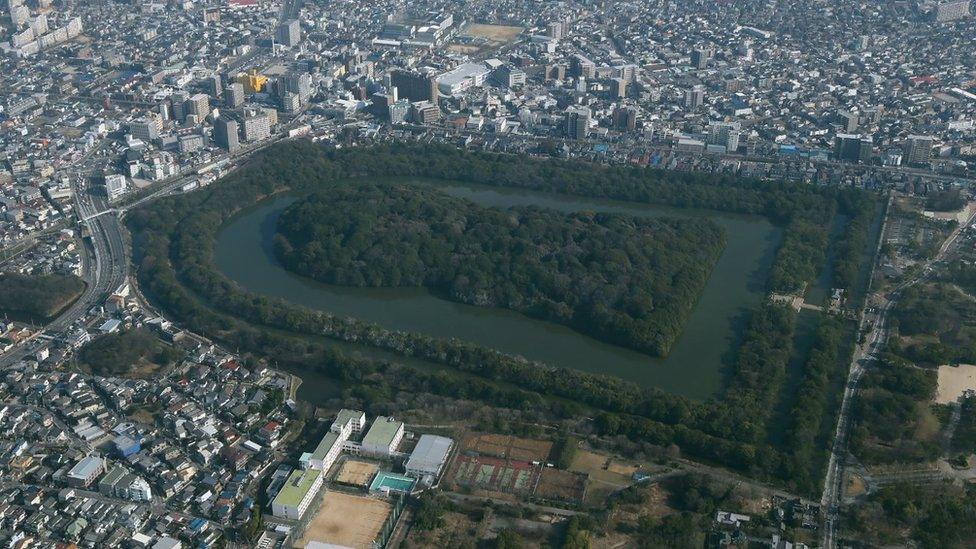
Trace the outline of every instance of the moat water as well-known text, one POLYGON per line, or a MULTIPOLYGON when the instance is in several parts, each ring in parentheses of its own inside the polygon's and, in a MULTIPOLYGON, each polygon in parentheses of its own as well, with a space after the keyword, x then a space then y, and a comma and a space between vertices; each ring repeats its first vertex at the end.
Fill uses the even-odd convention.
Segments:
MULTIPOLYGON (((220 229, 214 252, 215 261, 221 272, 250 291, 284 299, 297 304, 375 323, 389 329, 414 331, 442 338, 456 338, 563 367, 610 375, 697 399, 709 398, 722 386, 723 376, 738 346, 747 311, 759 305, 765 297, 766 280, 783 231, 762 217, 668 207, 440 181, 409 180, 419 185, 432 185, 446 193, 489 207, 538 206, 566 212, 581 211, 610 212, 645 217, 668 217, 710 220, 725 229, 727 244, 669 356, 660 359, 599 341, 562 325, 534 319, 507 309, 478 307, 445 300, 421 288, 356 288, 324 284, 286 271, 274 255, 272 244, 277 218, 286 207, 301 197, 296 194, 277 195, 241 212, 220 229)), ((312 372, 295 372, 304 377, 302 397, 310 397, 327 384, 312 372)))

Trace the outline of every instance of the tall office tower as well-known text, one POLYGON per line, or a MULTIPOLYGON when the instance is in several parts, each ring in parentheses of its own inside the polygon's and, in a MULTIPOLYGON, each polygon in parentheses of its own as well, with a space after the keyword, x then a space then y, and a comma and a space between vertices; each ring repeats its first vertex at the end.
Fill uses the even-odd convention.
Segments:
POLYGON ((202 93, 197 93, 187 99, 185 109, 187 116, 194 115, 198 121, 203 119, 210 113, 209 96, 202 93))
POLYGON ((241 106, 245 100, 245 92, 244 85, 238 82, 236 82, 229 85, 224 91, 224 105, 230 108, 235 108, 241 106))
POLYGON ((222 78, 220 74, 215 74, 207 79, 207 87, 209 95, 215 99, 215 100, 220 99, 222 92, 222 78))
POLYGON ((215 121, 214 128, 214 139, 217 144, 230 152, 234 152, 240 148, 239 142, 238 125, 237 121, 232 119, 221 116, 215 121))
POLYGON ((951 0, 944 2, 938 2, 935 7, 934 14, 934 18, 936 22, 950 22, 970 16, 970 7, 969 9, 970 0, 951 0))
POLYGON ((289 47, 296 47, 301 41, 301 31, 300 22, 296 19, 292 19, 281 24, 277 30, 277 40, 279 43, 289 47))
POLYGON ((837 159, 855 162, 866 162, 870 160, 872 152, 873 145, 871 137, 851 134, 836 134, 834 141, 834 154, 837 159))
POLYGON ((559 21, 554 23, 550 23, 547 27, 547 36, 557 40, 561 39, 563 36, 563 25, 559 21))
POLYGON ((302 103, 306 103, 312 94, 312 81, 311 76, 307 73, 303 73, 291 72, 284 76, 282 80, 285 92, 289 92, 297 95, 302 103))
POLYGON ((300 96, 296 93, 290 92, 285 92, 283 95, 281 100, 282 108, 286 113, 296 113, 300 110, 302 103, 300 96))
POLYGON ((636 128, 636 119, 637 109, 629 106, 621 106, 614 109, 612 117, 613 119, 613 124, 616 129, 622 131, 634 131, 636 128))
POLYGON ((908 165, 928 163, 931 158, 934 142, 934 138, 930 136, 913 135, 909 135, 906 140, 903 147, 904 160, 908 165))
POLYGON ((587 137, 591 115, 589 107, 581 107, 567 110, 565 121, 565 130, 568 137, 572 139, 584 139, 587 137))
POLYGON ((391 72, 390 80, 392 85, 397 89, 398 97, 406 99, 412 102, 421 101, 431 101, 436 103, 438 98, 438 89, 435 75, 431 74, 427 75, 396 69, 391 72))
POLYGON ((639 73, 639 69, 637 65, 633 64, 625 64, 621 65, 613 66, 613 76, 622 79, 628 83, 636 81, 639 73))
POLYGON ((596 66, 594 62, 582 55, 576 54, 571 59, 571 65, 573 76, 581 76, 585 78, 591 79, 595 76, 596 66))
POLYGON ((711 57, 711 50, 704 48, 695 48, 691 54, 691 66, 697 69, 705 69, 709 60, 711 57))
POLYGON ((740 133, 740 124, 737 122, 711 122, 709 125, 708 144, 725 146, 727 152, 734 152, 738 149, 740 133))
POLYGON ((697 85, 684 92, 684 102, 685 106, 691 109, 696 109, 702 105, 704 101, 704 90, 702 86, 697 85))
POLYGON ((170 98, 172 106, 172 115, 174 120, 180 123, 184 122, 188 113, 186 107, 186 103, 189 97, 188 93, 181 91, 173 93, 170 98))
POLYGON ((627 83, 624 79, 620 78, 616 78, 611 80, 610 85, 610 93, 612 97, 618 99, 622 99, 626 97, 627 93, 627 83))

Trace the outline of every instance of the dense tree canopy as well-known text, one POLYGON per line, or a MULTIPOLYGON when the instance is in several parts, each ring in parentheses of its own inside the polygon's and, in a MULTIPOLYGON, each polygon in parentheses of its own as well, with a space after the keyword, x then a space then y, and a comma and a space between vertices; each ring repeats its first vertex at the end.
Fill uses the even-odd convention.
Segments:
POLYGON ((666 355, 682 327, 721 252, 725 236, 715 224, 703 220, 642 219, 613 214, 563 213, 538 208, 488 209, 429 188, 399 184, 346 183, 292 204, 279 219, 276 252, 289 269, 327 283, 360 286, 427 286, 454 300, 475 305, 500 306, 568 325, 599 338, 658 355, 666 355))
POLYGON ((0 312, 7 313, 27 319, 41 320, 53 317, 81 296, 85 288, 85 284, 78 276, 61 274, 39 275, 25 275, 13 273, 1 273, 0 278, 0 312))
POLYGON ((148 296, 191 330, 211 336, 233 348, 319 371, 347 383, 352 395, 367 402, 389 402, 401 391, 430 393, 520 409, 545 410, 562 417, 593 416, 596 432, 602 436, 624 435, 643 444, 679 447, 682 454, 763 477, 783 477, 785 455, 766 440, 766 425, 779 396, 793 335, 793 311, 769 304, 743 314, 750 319, 722 398, 697 402, 608 376, 591 374, 530 361, 463 341, 438 339, 412 332, 398 331, 251 293, 222 275, 213 264, 213 242, 218 227, 237 211, 273 194, 289 190, 304 193, 322 191, 343 180, 405 176, 461 180, 475 183, 605 198, 764 215, 783 226, 785 235, 775 262, 783 274, 769 289, 786 292, 802 287, 817 271, 808 267, 821 261, 825 240, 809 247, 804 237, 788 237, 805 224, 816 239, 837 210, 851 214, 843 205, 844 194, 826 188, 715 175, 668 172, 574 162, 557 162, 423 145, 395 144, 359 149, 334 150, 303 141, 288 141, 259 154, 244 168, 200 191, 159 200, 128 215, 140 284, 148 296), (323 336, 426 361, 441 367, 427 368, 394 361, 350 356, 323 342, 323 336), (797 269, 787 264, 794 261, 804 266, 797 269))
POLYGON ((107 376, 125 375, 148 363, 160 366, 166 366, 179 359, 179 352, 162 342, 146 330, 134 329, 100 336, 81 349, 79 360, 97 374, 107 376))

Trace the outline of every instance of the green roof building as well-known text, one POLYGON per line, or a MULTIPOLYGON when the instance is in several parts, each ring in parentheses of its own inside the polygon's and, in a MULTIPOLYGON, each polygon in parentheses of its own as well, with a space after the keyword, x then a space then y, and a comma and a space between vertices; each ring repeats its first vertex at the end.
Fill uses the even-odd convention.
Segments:
POLYGON ((323 483, 323 475, 321 471, 315 469, 295 470, 289 477, 272 502, 272 514, 277 517, 299 520, 317 495, 323 483))

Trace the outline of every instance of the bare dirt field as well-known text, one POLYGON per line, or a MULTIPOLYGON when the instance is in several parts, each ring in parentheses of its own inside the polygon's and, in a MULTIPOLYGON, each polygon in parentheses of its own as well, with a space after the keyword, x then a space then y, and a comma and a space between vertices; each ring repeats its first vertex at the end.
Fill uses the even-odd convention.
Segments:
POLYGON ((368 486, 373 477, 379 469, 377 465, 369 463, 353 460, 346 460, 335 478, 335 482, 364 488, 368 486))
POLYGON ((577 473, 550 468, 544 468, 541 473, 541 478, 534 495, 537 497, 552 501, 557 501, 577 505, 582 504, 586 491, 586 474, 577 473))
POLYGON ((391 510, 391 504, 381 500, 351 495, 329 490, 324 496, 318 512, 310 522, 301 540, 292 547, 304 547, 312 541, 327 543, 355 548, 368 548, 379 533, 391 510))
POLYGON ((935 402, 941 404, 948 404, 956 402, 961 395, 967 390, 976 390, 976 365, 961 364, 958 366, 952 366, 944 365, 939 367, 938 372, 938 388, 935 402))
POLYGON ((464 438, 463 449, 473 451, 479 454, 522 461, 546 461, 553 445, 550 441, 523 439, 507 435, 481 434, 474 434, 464 438))
POLYGON ((471 23, 465 27, 448 47, 450 51, 472 55, 485 54, 515 42, 522 31, 522 27, 471 23))

